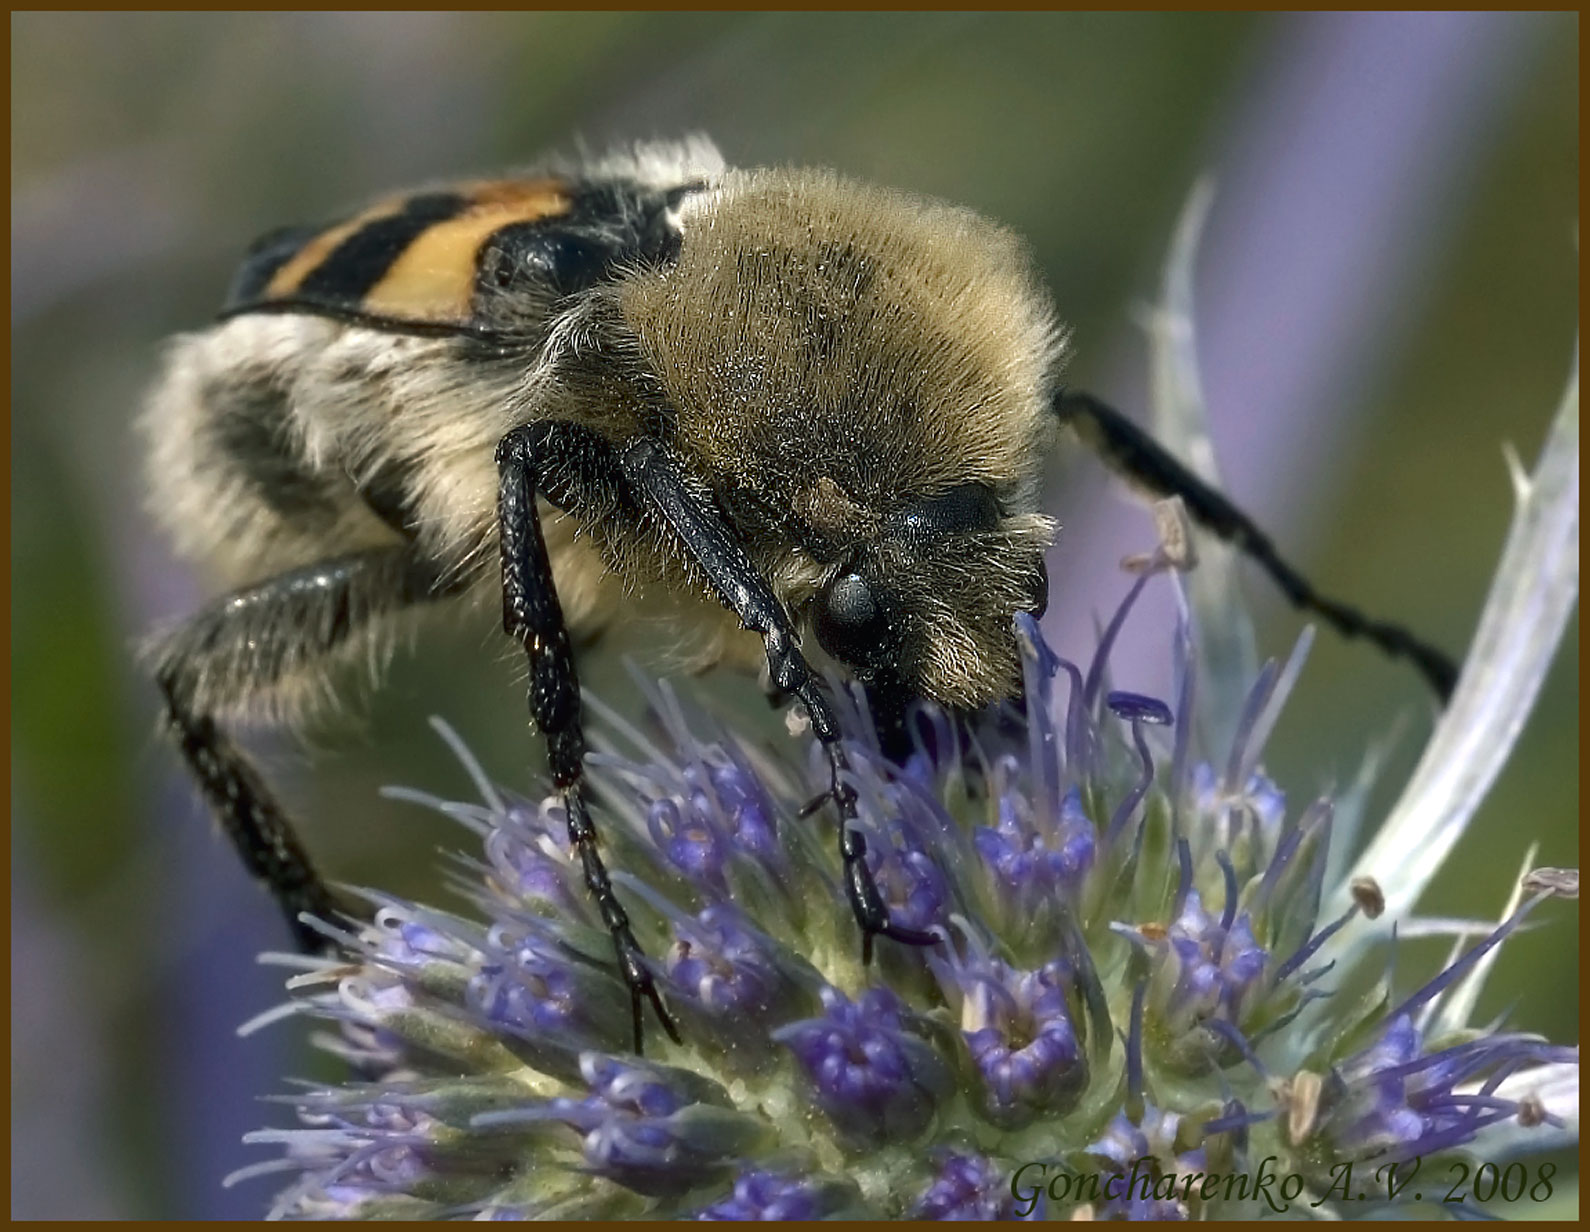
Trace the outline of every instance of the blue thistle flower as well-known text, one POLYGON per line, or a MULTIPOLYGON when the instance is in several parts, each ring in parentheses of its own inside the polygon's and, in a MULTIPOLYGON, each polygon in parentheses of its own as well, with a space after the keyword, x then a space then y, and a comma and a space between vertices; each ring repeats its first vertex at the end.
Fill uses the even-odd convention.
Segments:
MULTIPOLYGON (((636 801, 630 843, 650 843, 657 875, 624 883, 653 932, 655 966, 685 1027, 686 1042, 648 1060, 628 1056, 625 1000, 592 920, 570 906, 568 861, 547 840, 562 824, 555 805, 503 800, 492 810, 477 904, 487 922, 386 901, 373 924, 343 939, 356 965, 327 963, 295 980, 299 1009, 342 1024, 339 1047, 373 1083, 311 1088, 293 1099, 305 1128, 255 1136, 287 1148, 282 1163, 301 1175, 277 1208, 292 1215, 692 1215, 699 1218, 808 1218, 837 1213, 934 1218, 1018 1217, 1012 1178, 1027 1156, 1051 1158, 1077 1176, 1137 1173, 1140 1183, 1087 1204, 1097 1216, 1146 1217, 1255 1213, 1253 1197, 1210 1201, 1178 1191, 1175 1178, 1208 1171, 1211 1156, 1239 1172, 1265 1149, 1320 1193, 1337 1165, 1449 1152, 1535 1110, 1501 1084, 1527 1068, 1576 1064, 1577 1053, 1521 1034, 1472 1032, 1432 1047, 1416 1019, 1486 959, 1538 897, 1410 998, 1358 1021, 1320 1013, 1323 950, 1366 906, 1319 924, 1328 810, 1314 806, 1289 819, 1280 792, 1254 773, 1226 792, 1207 765, 1193 766, 1178 797, 1147 733, 1169 710, 1154 700, 1108 693, 1083 712, 1038 688, 1031 721, 1043 750, 1087 748, 1088 757, 1035 764, 1003 747, 979 789, 961 752, 922 753, 914 770, 894 777, 874 747, 855 745, 863 820, 890 908, 942 929, 944 945, 860 966, 835 871, 802 835, 794 775, 762 776, 727 735, 708 751, 712 800, 691 805, 702 831, 748 813, 778 842, 743 859, 784 870, 811 895, 804 932, 794 932, 776 897, 737 903, 724 872, 741 854, 676 861, 681 827, 652 824, 656 801, 636 801), (1195 849, 1188 834, 1246 835, 1241 857, 1195 849)), ((1028 670, 1072 678, 1027 622, 1028 670)), ((647 770, 607 753, 599 767, 610 793, 647 770)), ((978 741, 1028 740, 992 723, 976 729, 978 741)))
MULTIPOLYGON (((910 1218, 928 1220, 1006 1220, 1041 1216, 1030 1212, 1025 1216, 1017 1211, 1009 1176, 996 1161, 985 1155, 962 1152, 948 1147, 935 1149, 930 1156, 934 1174, 928 1187, 908 1213, 910 1218)), ((1039 1203, 1034 1210, 1042 1211, 1039 1203)))
POLYGON ((1040 1117, 1064 1112, 1087 1086, 1087 1059, 1072 1019, 1070 974, 1064 961, 1051 962, 1036 970, 1019 971, 999 960, 979 955, 964 964, 944 963, 954 971, 946 991, 960 1002, 960 1028, 976 1075, 977 1103, 984 1118, 1005 1129, 1018 1128, 1040 1117))
POLYGON ((854 1200, 855 1186, 848 1182, 820 1176, 793 1176, 754 1169, 737 1177, 730 1195, 713 1203, 695 1214, 697 1220, 757 1221, 766 1220, 807 1220, 836 1217, 854 1200))
POLYGON ((1191 613, 1218 613, 1219 566, 1191 574, 1175 533, 1145 560, 1087 665, 1060 659, 1030 617, 1017 618, 1027 705, 974 716, 965 739, 945 712, 926 705, 913 718, 914 755, 900 768, 881 757, 859 698, 841 707, 871 868, 897 922, 938 933, 938 947, 887 946, 865 967, 831 844, 799 812, 822 778, 810 740, 756 749, 691 717, 667 685, 651 691, 655 724, 644 733, 598 706, 614 736, 589 762, 622 894, 684 1034, 644 1059, 630 1055, 625 992, 565 844, 558 804, 511 798, 470 762, 482 805, 433 804, 482 835, 483 858, 463 866, 469 904, 457 913, 381 898, 372 924, 336 931, 344 959, 293 960, 292 1009, 335 1026, 322 1042, 351 1063, 358 1081, 309 1084, 288 1098, 300 1125, 250 1136, 280 1154, 242 1175, 286 1173, 274 1213, 298 1217, 1123 1218, 1249 1217, 1316 1203, 1336 1214, 1362 1213, 1337 1184, 1340 1171, 1475 1150, 1492 1159, 1577 1138, 1577 1049, 1469 1021, 1499 946, 1547 896, 1576 897, 1576 873, 1527 869, 1500 923, 1400 1002, 1378 945, 1411 911, 1507 754, 1576 594, 1577 384, 1522 505, 1474 654, 1413 782, 1358 863, 1337 873, 1330 847, 1350 810, 1321 799, 1296 808, 1261 769, 1262 751, 1309 643, 1234 694, 1191 613), (1138 594, 1155 579, 1176 586, 1184 614, 1174 635, 1177 689, 1170 701, 1107 689, 1109 651, 1138 594))
POLYGON ((874 987, 853 1002, 835 988, 822 989, 823 1014, 776 1030, 772 1037, 790 1050, 805 1079, 812 1102, 826 1114, 839 1136, 864 1144, 902 1140, 931 1119, 939 1103, 953 1090, 952 1072, 947 1062, 918 1028, 898 997, 887 987, 874 987))

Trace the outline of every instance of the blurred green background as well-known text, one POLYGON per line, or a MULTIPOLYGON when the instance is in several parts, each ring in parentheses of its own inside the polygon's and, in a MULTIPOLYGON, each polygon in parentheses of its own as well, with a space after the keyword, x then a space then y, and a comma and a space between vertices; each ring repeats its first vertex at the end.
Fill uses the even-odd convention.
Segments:
MULTIPOLYGON (((1200 172, 1220 184, 1200 265, 1199 318, 1212 424, 1229 489, 1325 587, 1459 650, 1470 635, 1511 514, 1502 443, 1532 460, 1569 368, 1577 328, 1578 36, 1577 16, 610 15, 13 15, 12 24, 13 1213, 21 1217, 247 1217, 263 1210, 267 1184, 221 1190, 220 1176, 266 1153, 239 1146, 240 1134, 276 1115, 254 1099, 315 1066, 291 1024, 239 1041, 235 1025, 279 1000, 280 973, 253 967, 250 955, 285 941, 272 909, 233 866, 153 737, 155 700, 131 658, 140 631, 199 605, 204 590, 144 523, 132 420, 167 334, 205 325, 247 241, 279 223, 320 219, 395 186, 516 166, 550 148, 706 130, 735 163, 810 162, 968 204, 1026 234, 1076 340, 1069 380, 1135 410, 1144 404, 1145 349, 1132 313, 1151 296, 1179 208, 1200 172)), ((424 722, 444 714, 502 782, 530 786, 519 668, 486 625, 435 631, 380 691, 298 738, 266 737, 259 746, 333 876, 412 894, 433 885, 434 850, 464 841, 442 820, 376 797, 383 783, 463 795, 468 784, 424 722)), ((1539 705, 1493 795, 1422 907, 1432 914, 1494 916, 1530 840, 1545 864, 1578 864, 1577 616, 1539 705)), ((1388 805, 1429 729, 1431 705, 1411 671, 1325 632, 1271 745, 1269 768, 1296 801, 1348 778, 1376 736, 1407 720, 1375 807, 1388 805)), ((1067 527, 1051 564, 1062 647, 1084 654, 1088 622, 1121 591, 1112 559, 1146 545, 1150 522, 1081 456, 1057 463, 1051 503, 1067 527)), ((1480 1009, 1565 1042, 1578 1039, 1578 963, 1572 912, 1553 906, 1509 950, 1480 1009)), ((1284 653, 1300 624, 1256 575, 1248 579, 1266 653, 1284 653)), ((622 702, 628 689, 613 655, 586 671, 601 695, 622 702)), ((1435 960, 1443 947, 1408 945, 1405 971, 1435 960)))

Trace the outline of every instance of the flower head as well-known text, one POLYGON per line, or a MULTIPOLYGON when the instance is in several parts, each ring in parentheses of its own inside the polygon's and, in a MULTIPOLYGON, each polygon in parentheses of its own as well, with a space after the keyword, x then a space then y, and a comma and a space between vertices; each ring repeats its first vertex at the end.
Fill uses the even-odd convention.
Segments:
MULTIPOLYGON (((793 1218, 835 1213, 968 1219, 1017 1215, 1010 1179, 1029 1156, 1106 1176, 1152 1159, 1152 1182, 1089 1205, 1095 1214, 1141 1217, 1252 1211, 1163 1189, 1169 1177, 1221 1161, 1237 1171, 1268 1150, 1321 1193, 1341 1162, 1398 1159, 1462 1148, 1493 1124, 1550 1118, 1501 1084, 1530 1067, 1573 1064, 1577 1052, 1499 1030, 1432 1041, 1419 1022, 1512 931, 1537 896, 1415 994, 1371 1012, 1326 988, 1328 943, 1365 913, 1357 903, 1336 919, 1319 919, 1329 808, 1293 810, 1260 773, 1221 778, 1210 761, 1195 762, 1178 790, 1159 732, 1176 728, 1164 703, 1117 693, 1079 700, 1050 686, 1084 676, 1056 659, 1027 623, 1030 729, 974 726, 983 774, 949 744, 896 773, 870 745, 854 744, 862 819, 890 908, 945 938, 924 951, 893 947, 862 967, 835 870, 803 835, 795 769, 763 774, 727 735, 699 753, 717 768, 712 803, 692 806, 703 832, 719 825, 724 798, 755 814, 764 847, 676 860, 685 826, 655 825, 656 801, 636 800, 627 844, 649 844, 655 875, 621 881, 647 931, 655 969, 685 1029, 682 1046, 657 1040, 657 1059, 628 1055, 625 994, 584 911, 569 909, 569 857, 544 841, 559 826, 558 805, 504 800, 492 811, 478 921, 390 901, 344 944, 356 958, 297 978, 299 1008, 342 1024, 339 1046, 373 1081, 312 1088, 294 1100, 304 1128, 268 1134, 300 1177, 279 1204, 291 1214, 693 1215, 702 1218, 793 1218), (734 892, 725 870, 736 860, 781 868, 800 893, 734 892)), ((609 794, 621 783, 690 781, 683 768, 631 765, 610 752, 597 769, 609 794)))

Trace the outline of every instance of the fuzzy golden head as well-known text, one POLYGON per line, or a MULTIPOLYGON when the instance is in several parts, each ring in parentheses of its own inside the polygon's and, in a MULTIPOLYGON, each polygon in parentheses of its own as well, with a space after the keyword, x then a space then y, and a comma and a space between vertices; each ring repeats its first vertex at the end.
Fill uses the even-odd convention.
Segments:
POLYGON ((676 261, 636 272, 613 288, 613 303, 643 379, 654 381, 680 458, 703 480, 792 615, 828 654, 861 679, 887 678, 910 693, 970 707, 1013 694, 1018 680, 1011 617, 1042 606, 1043 557, 1055 527, 1037 511, 1037 482, 1055 430, 1048 402, 1063 342, 1017 238, 968 211, 858 184, 821 171, 729 172, 714 192, 686 202, 676 261))

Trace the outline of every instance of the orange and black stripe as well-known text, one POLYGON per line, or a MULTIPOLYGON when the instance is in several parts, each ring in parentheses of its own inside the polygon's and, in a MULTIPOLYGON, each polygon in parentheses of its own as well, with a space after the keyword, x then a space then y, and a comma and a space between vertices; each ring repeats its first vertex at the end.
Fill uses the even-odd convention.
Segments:
POLYGON ((554 299, 600 281, 622 262, 669 260, 679 237, 667 227, 667 210, 690 185, 669 192, 622 181, 584 182, 550 178, 490 181, 390 198, 332 226, 289 228, 270 233, 252 247, 233 284, 222 316, 253 312, 302 312, 359 321, 407 332, 454 332, 489 335, 504 332, 554 299))

